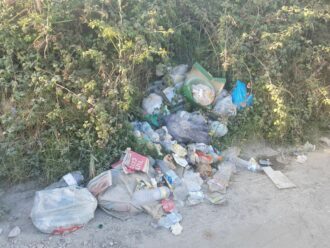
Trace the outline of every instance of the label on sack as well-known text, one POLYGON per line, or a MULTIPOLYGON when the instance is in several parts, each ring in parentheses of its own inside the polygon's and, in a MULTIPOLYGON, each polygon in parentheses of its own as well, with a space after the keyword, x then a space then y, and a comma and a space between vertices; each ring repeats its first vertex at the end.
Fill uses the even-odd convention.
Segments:
POLYGON ((77 183, 75 179, 72 175, 73 174, 69 173, 63 176, 63 180, 67 183, 68 186, 77 185, 77 183))
POLYGON ((148 173, 149 165, 149 160, 148 158, 137 153, 129 150, 126 153, 125 157, 124 157, 122 165, 123 165, 123 170, 126 174, 131 173, 133 173, 137 171, 141 171, 147 173, 148 173))

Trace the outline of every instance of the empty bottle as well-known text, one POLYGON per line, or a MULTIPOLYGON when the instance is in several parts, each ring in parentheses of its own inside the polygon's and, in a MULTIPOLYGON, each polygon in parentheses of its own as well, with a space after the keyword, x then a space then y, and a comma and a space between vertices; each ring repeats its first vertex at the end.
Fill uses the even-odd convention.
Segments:
POLYGON ((170 192, 169 188, 165 187, 159 187, 155 189, 146 189, 135 191, 132 197, 132 204, 137 207, 141 207, 140 206, 149 204, 162 199, 168 198, 170 194, 170 192))
POLYGON ((208 181, 207 183, 211 192, 217 192, 226 193, 226 188, 228 187, 230 179, 232 175, 235 171, 235 164, 234 164, 230 162, 225 162, 219 166, 219 170, 214 174, 213 178, 208 181))

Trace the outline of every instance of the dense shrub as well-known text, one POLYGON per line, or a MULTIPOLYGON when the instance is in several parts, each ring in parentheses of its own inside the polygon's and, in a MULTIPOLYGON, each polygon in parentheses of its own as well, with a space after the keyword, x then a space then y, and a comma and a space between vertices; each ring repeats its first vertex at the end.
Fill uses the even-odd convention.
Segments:
POLYGON ((227 77, 229 89, 237 78, 252 82, 256 102, 252 110, 243 111, 230 125, 232 135, 239 135, 243 137, 246 133, 255 132, 276 142, 289 142, 302 140, 312 125, 325 126, 329 125, 329 96, 330 26, 329 6, 326 1, 305 1, 291 0, 287 1, 247 0, 202 1, 192 0, 84 0, 29 0, 23 1, 3 0, 0 4, 0 80, 1 97, 0 177, 12 182, 34 177, 46 180, 52 180, 67 171, 79 168, 86 172, 95 165, 97 170, 102 170, 115 160, 126 147, 136 144, 126 123, 140 111, 137 107, 147 84, 153 78, 155 67, 158 63, 190 63, 198 61, 215 75, 227 77))

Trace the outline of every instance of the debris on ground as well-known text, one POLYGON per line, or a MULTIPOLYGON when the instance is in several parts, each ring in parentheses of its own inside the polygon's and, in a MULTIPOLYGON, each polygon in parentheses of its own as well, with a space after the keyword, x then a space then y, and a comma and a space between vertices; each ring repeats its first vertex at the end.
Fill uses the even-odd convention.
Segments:
POLYGON ((21 230, 18 226, 16 226, 12 229, 11 230, 8 235, 8 238, 14 238, 18 236, 19 234, 20 236, 21 230))
POLYGON ((297 155, 296 160, 297 162, 302 164, 306 162, 308 158, 306 155, 297 155))
POLYGON ((81 185, 84 179, 84 177, 80 171, 74 171, 63 176, 59 181, 52 184, 45 188, 46 189, 53 189, 62 187, 73 186, 77 186, 81 185))
POLYGON ((262 167, 262 168, 265 173, 272 181, 276 186, 277 188, 282 189, 293 188, 297 186, 289 180, 281 171, 274 171, 271 166, 265 166, 267 167, 262 167))
POLYGON ((319 140, 323 143, 330 147, 330 139, 326 137, 321 137, 319 140))
POLYGON ((97 202, 94 196, 85 188, 80 188, 76 186, 69 186, 67 187, 41 190, 36 192, 33 207, 31 213, 31 218, 34 226, 42 232, 54 234, 61 234, 74 231, 79 229, 92 219, 94 218, 94 212, 97 206, 97 202))
MULTIPOLYGON (((125 220, 139 213, 144 212, 150 215, 154 220, 154 226, 168 229, 175 235, 179 235, 183 229, 181 222, 183 217, 179 211, 185 205, 194 206, 205 202, 211 204, 220 205, 226 202, 226 191, 237 169, 243 169, 255 172, 262 171, 261 167, 253 157, 248 160, 241 159, 239 148, 232 147, 222 152, 212 145, 212 140, 221 138, 228 133, 228 118, 235 117, 237 110, 251 106, 253 102, 253 96, 250 85, 238 80, 235 87, 231 93, 223 89, 226 79, 214 77, 199 64, 195 63, 189 72, 187 65, 180 65, 173 68, 164 66, 157 66, 156 75, 161 78, 152 84, 142 102, 143 115, 140 120, 134 120, 131 124, 135 137, 140 143, 157 149, 158 157, 152 157, 147 154, 140 154, 128 148, 123 152, 122 157, 107 170, 89 181, 86 188, 79 187, 84 179, 76 172, 67 174, 57 183, 36 193, 35 200, 31 215, 34 225, 41 231, 47 233, 60 234, 77 230, 93 218, 96 205, 113 217, 125 220), (186 107, 186 103, 192 107, 186 107)), ((278 179, 279 173, 275 172, 280 185, 284 175, 278 179)), ((259 161, 264 165, 271 165, 266 161, 259 161)), ((272 180, 277 179, 267 173, 272 180)))

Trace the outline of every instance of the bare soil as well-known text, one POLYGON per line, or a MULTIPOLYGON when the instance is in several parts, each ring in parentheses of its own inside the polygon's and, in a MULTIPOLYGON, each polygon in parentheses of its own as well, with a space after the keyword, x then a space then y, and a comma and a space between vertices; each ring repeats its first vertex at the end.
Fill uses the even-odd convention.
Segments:
MULTIPOLYGON (((95 212, 95 218, 82 229, 70 234, 62 236, 57 236, 42 234, 33 226, 29 216, 32 206, 35 191, 41 189, 38 185, 32 182, 15 186, 8 189, 0 189, 0 204, 10 211, 0 219, 0 229, 4 230, 0 236, 0 248, 15 247, 21 248, 100 247, 147 247, 231 247, 259 248, 296 247, 302 248, 321 247, 330 247, 330 149, 320 145, 317 151, 308 154, 308 160, 302 165, 293 160, 281 167, 281 171, 296 184, 297 188, 282 190, 278 190, 265 174, 246 171, 239 171, 233 178, 226 196, 228 201, 223 205, 216 206, 205 203, 192 207, 185 207, 181 210, 183 231, 180 236, 173 236, 167 229, 155 229, 151 224, 153 219, 145 214, 140 214, 124 222, 109 216, 99 209, 95 212), (7 238, 9 231, 15 226, 19 226, 22 232, 18 237, 11 239, 7 238)), ((247 156, 259 155, 263 152, 269 156, 272 151, 260 146, 247 146, 243 153, 247 156)))

